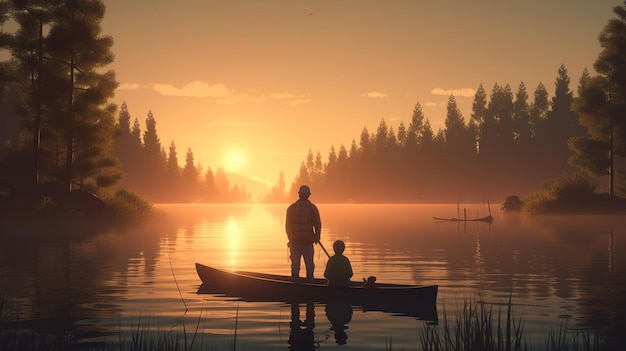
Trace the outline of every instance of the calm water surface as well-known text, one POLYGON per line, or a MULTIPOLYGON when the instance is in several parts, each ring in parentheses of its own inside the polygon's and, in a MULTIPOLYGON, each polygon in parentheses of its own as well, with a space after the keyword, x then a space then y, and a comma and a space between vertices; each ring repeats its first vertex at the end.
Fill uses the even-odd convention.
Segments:
MULTIPOLYGON (((11 328, 36 327, 51 333, 61 333, 71 330, 86 340, 113 342, 128 337, 139 328, 160 335, 178 335, 189 342, 197 329, 195 346, 218 350, 271 350, 288 348, 292 311, 300 313, 300 320, 305 321, 307 305, 293 306, 282 303, 247 303, 224 297, 197 293, 200 285, 194 266, 195 262, 226 269, 246 270, 289 275, 289 263, 284 226, 285 205, 246 205, 165 204, 156 206, 160 216, 149 223, 112 230, 84 239, 36 240, 25 234, 9 240, 4 234, 0 239, 0 288, 9 299, 3 319, 11 328)), ((514 313, 523 319, 526 338, 533 349, 543 349, 547 329, 557 329, 566 321, 570 327, 589 328, 624 326, 626 318, 626 219, 622 216, 584 216, 542 217, 505 213, 493 209, 494 224, 438 222, 431 217, 457 217, 457 205, 319 205, 323 224, 322 243, 330 250, 335 239, 345 240, 356 279, 373 275, 383 282, 439 286, 438 309, 440 326, 428 326, 421 320, 355 308, 342 314, 346 328, 332 328, 324 305, 316 304, 307 312, 314 320, 314 345, 325 350, 380 350, 385 348, 420 350, 420 329, 441 328, 444 314, 454 316, 468 300, 482 300, 496 309, 507 304, 511 295, 514 313)), ((316 247, 316 276, 321 276, 328 257, 316 247)), ((470 205, 467 217, 482 217, 488 213, 484 205, 470 205)))

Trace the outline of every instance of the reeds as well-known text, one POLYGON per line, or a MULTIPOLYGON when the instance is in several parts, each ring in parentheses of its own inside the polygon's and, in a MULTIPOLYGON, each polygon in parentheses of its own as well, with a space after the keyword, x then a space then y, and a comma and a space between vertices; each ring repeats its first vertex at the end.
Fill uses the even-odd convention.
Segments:
MULTIPOLYGON (((506 309, 506 314, 503 314, 502 307, 498 307, 495 315, 493 305, 488 305, 484 301, 466 300, 458 314, 450 318, 444 309, 442 325, 433 325, 425 324, 420 331, 422 351, 467 351, 474 350, 493 351, 497 350, 506 351, 523 351, 530 350, 524 335, 524 324, 522 318, 514 316, 510 296, 506 309)), ((600 351, 608 348, 598 332, 578 330, 572 333, 565 324, 557 331, 551 329, 545 340, 545 351, 600 351)))
POLYGON ((594 351, 607 350, 611 348, 603 340, 599 333, 596 331, 591 332, 578 330, 570 331, 567 324, 562 324, 558 331, 550 329, 545 345, 546 350, 557 351, 594 351))

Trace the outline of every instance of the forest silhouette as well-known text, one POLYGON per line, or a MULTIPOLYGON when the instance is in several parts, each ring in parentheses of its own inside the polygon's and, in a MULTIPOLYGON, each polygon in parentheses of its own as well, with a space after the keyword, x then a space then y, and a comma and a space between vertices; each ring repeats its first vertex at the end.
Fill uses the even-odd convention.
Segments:
MULTIPOLYGON (((417 101, 407 123, 402 121, 395 128, 383 119, 373 132, 364 126, 360 136, 354 138, 349 145, 331 146, 325 158, 320 151, 309 150, 294 180, 286 180, 281 170, 277 182, 259 202, 290 202, 300 184, 309 184, 317 202, 392 203, 420 203, 485 201, 500 202, 510 195, 523 195, 536 190, 549 180, 576 170, 574 164, 598 176, 608 173, 611 179, 609 193, 613 195, 617 160, 613 157, 626 151, 620 137, 624 133, 621 96, 626 87, 619 73, 621 68, 606 57, 626 55, 619 43, 611 46, 612 34, 622 27, 610 25, 626 19, 609 21, 600 38, 604 51, 594 66, 603 76, 591 76, 586 69, 581 74, 574 97, 568 72, 563 64, 558 68, 552 97, 542 82, 530 93, 521 81, 515 92, 509 84, 494 84, 489 94, 481 83, 477 88, 470 116, 463 116, 453 95, 449 97, 444 128, 435 131, 417 101)), ((117 83, 114 72, 100 69, 113 61, 113 38, 99 34, 105 7, 103 2, 75 0, 75 7, 54 4, 33 8, 27 2, 0 7, 1 19, 14 18, 21 29, 14 33, 0 32, 0 45, 12 52, 12 60, 2 63, 1 140, 2 182, 0 186, 3 197, 14 197, 21 191, 43 183, 56 182, 67 190, 82 189, 101 195, 124 187, 153 202, 246 202, 255 200, 242 184, 232 183, 223 168, 204 170, 195 160, 191 147, 186 150, 184 162, 179 162, 179 153, 173 140, 166 149, 158 137, 156 117, 149 111, 142 131, 138 118, 132 118, 125 101, 118 110, 111 102, 117 83), (82 33, 73 41, 60 40, 72 33, 82 33), (43 25, 51 27, 46 36, 41 29, 43 25)), ((619 6, 614 12, 622 17, 619 6)))
MULTIPOLYGON (((569 150, 567 146, 568 139, 583 133, 572 107, 573 93, 569 87, 570 81, 566 68, 562 65, 558 70, 553 98, 549 98, 548 92, 541 82, 536 88, 531 102, 523 81, 514 95, 510 86, 495 84, 489 96, 480 84, 474 99, 471 118, 467 122, 458 108, 454 95, 449 97, 444 130, 433 131, 429 119, 424 115, 419 101, 415 106, 408 125, 401 121, 396 130, 383 119, 375 132, 370 133, 365 126, 358 141, 353 140, 350 146, 331 147, 326 160, 321 153, 310 150, 295 179, 288 186, 281 171, 277 183, 262 201, 271 202, 288 202, 300 184, 310 184, 318 201, 331 202, 374 202, 379 203, 452 202, 462 199, 479 200, 503 200, 508 194, 523 194, 538 189, 546 180, 574 170, 568 163, 569 150)), ((215 172, 209 167, 205 172, 195 164, 192 149, 187 149, 184 166, 179 165, 175 141, 171 142, 167 154, 160 144, 156 129, 156 120, 150 111, 147 116, 143 135, 137 118, 130 127, 131 116, 125 103, 121 107, 118 122, 118 135, 115 140, 115 154, 123 164, 125 176, 121 184, 158 201, 244 201, 252 199, 243 187, 229 184, 228 177, 221 167, 215 172)), ((585 79, 589 76, 585 70, 581 79, 585 79)))

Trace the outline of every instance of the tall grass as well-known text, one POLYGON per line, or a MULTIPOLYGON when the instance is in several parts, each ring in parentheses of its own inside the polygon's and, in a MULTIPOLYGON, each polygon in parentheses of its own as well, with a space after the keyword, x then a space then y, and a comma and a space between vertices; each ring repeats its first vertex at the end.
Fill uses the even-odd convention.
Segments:
POLYGON ((454 350, 482 350, 486 351, 495 350, 520 351, 528 349, 523 334, 523 323, 520 317, 515 319, 511 308, 512 304, 510 300, 503 321, 502 308, 498 306, 497 315, 494 315, 493 306, 488 307, 483 301, 465 301, 462 309, 459 314, 450 318, 444 309, 443 326, 442 330, 437 326, 426 325, 422 332, 422 347, 424 351, 431 350, 441 351, 454 350))
MULTIPOLYGON (((524 324, 521 317, 515 317, 512 308, 511 297, 509 301, 504 315, 501 306, 497 308, 497 313, 494 313, 493 305, 488 305, 482 301, 467 300, 458 314, 450 318, 444 309, 442 325, 424 325, 420 331, 422 351, 472 351, 476 350, 487 351, 523 351, 530 350, 524 335, 524 324)), ((609 350, 607 345, 598 332, 591 332, 578 330, 571 332, 565 324, 558 330, 550 330, 545 341, 545 351, 592 351, 609 350)))
POLYGON ((570 331, 566 323, 557 331, 550 329, 545 345, 546 350, 557 351, 595 351, 608 350, 611 348, 604 341, 597 331, 595 332, 587 332, 578 330, 570 331))

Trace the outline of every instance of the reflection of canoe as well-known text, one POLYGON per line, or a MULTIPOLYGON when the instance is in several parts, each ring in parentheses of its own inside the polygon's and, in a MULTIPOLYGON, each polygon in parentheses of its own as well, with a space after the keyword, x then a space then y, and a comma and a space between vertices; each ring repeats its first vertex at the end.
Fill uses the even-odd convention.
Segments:
POLYGON ((225 271, 196 263, 196 270, 203 283, 198 291, 199 293, 218 294, 239 298, 244 301, 259 302, 313 302, 324 303, 345 302, 364 309, 411 316, 421 319, 437 322, 436 302, 438 290, 438 285, 420 287, 419 286, 377 283, 377 288, 361 288, 362 282, 352 282, 349 287, 331 287, 327 286, 324 279, 315 279, 313 283, 299 282, 292 282, 291 277, 278 275, 238 271, 225 271))
POLYGON ((463 218, 449 218, 433 217, 433 219, 441 221, 463 222, 481 222, 492 223, 494 218, 490 215, 480 218, 467 219, 463 218))

